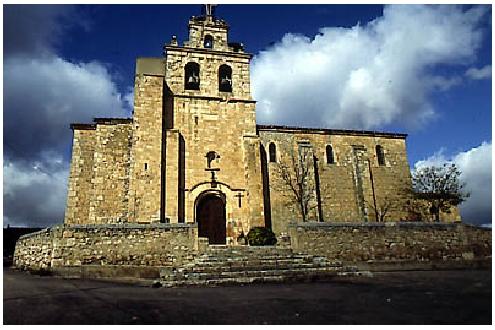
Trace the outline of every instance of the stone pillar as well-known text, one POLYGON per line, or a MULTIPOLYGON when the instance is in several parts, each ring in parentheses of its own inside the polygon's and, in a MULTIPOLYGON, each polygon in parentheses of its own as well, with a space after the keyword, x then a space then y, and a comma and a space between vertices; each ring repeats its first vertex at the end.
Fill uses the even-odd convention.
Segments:
POLYGON ((180 140, 180 134, 178 130, 165 130, 165 153, 164 174, 166 179, 165 182, 165 201, 164 205, 165 211, 165 216, 169 219, 171 223, 178 223, 179 221, 178 213, 179 205, 179 171, 180 173, 179 164, 180 140))
POLYGON ((255 135, 251 136, 244 135, 243 139, 244 161, 244 167, 247 191, 247 200, 249 209, 248 213, 249 227, 261 226, 264 227, 265 225, 263 209, 263 193, 260 152, 260 142, 259 137, 255 135))
POLYGON ((316 189, 315 170, 314 154, 313 147, 309 142, 305 141, 299 141, 298 144, 298 156, 299 166, 298 171, 306 171, 305 194, 309 200, 308 205, 308 212, 306 220, 309 221, 319 221, 318 205, 316 189))
POLYGON ((354 168, 353 170, 355 186, 358 214, 362 216, 362 220, 366 222, 371 221, 375 221, 374 217, 375 215, 373 208, 370 203, 373 203, 373 191, 371 183, 369 170, 367 150, 364 146, 353 146, 353 164, 354 168))
POLYGON ((159 222, 163 215, 161 211, 162 199, 162 132, 164 124, 163 112, 164 88, 164 66, 163 59, 142 59, 137 59, 136 68, 134 106, 134 116, 131 158, 129 207, 129 221, 146 223, 159 222))
POLYGON ((64 223, 70 224, 83 223, 89 223, 89 218, 90 202, 93 190, 93 185, 92 181, 93 175, 93 161, 95 145, 95 133, 96 125, 92 124, 72 124, 71 127, 73 130, 73 145, 68 187, 68 192, 64 223))

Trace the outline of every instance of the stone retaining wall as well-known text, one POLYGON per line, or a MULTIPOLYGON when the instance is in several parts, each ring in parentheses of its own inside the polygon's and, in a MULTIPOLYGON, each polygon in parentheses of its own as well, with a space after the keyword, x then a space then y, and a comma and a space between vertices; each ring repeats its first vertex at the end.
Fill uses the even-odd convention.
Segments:
POLYGON ((306 223, 290 224, 289 229, 292 247, 295 251, 315 254, 349 263, 400 262, 445 262, 487 259, 491 259, 491 229, 486 229, 464 224, 392 222, 390 223, 306 223))
POLYGON ((37 269, 45 269, 51 267, 51 259, 53 247, 53 232, 51 228, 47 228, 37 232, 27 234, 20 237, 17 241, 14 253, 14 266, 18 268, 37 269))
MULTIPOLYGON (((325 256, 331 260, 339 260, 349 265, 366 265, 377 270, 393 265, 400 269, 405 265, 416 263, 435 266, 448 263, 452 265, 469 264, 491 261, 491 229, 485 229, 463 224, 427 223, 395 223, 306 223, 290 224, 289 231, 292 249, 296 252, 325 256)), ((176 266, 186 263, 205 248, 205 242, 197 238, 197 226, 193 224, 128 224, 90 225, 60 225, 22 236, 17 243, 14 255, 14 266, 22 269, 37 270, 44 269, 51 270, 64 269, 82 266, 114 266, 135 267, 176 266)))
POLYGON ((197 234, 197 226, 193 224, 115 224, 111 225, 61 225, 46 229, 42 231, 22 236, 17 243, 14 256, 14 266, 23 269, 45 269, 70 266, 93 265, 159 266, 168 266, 179 264, 196 253, 198 249, 197 234))

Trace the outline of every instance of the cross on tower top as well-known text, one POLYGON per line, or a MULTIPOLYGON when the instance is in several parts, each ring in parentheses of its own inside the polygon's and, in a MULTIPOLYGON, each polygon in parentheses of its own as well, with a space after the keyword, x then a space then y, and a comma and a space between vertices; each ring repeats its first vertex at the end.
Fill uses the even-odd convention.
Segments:
POLYGON ((208 16, 214 16, 215 7, 218 5, 210 4, 206 4, 204 5, 205 7, 205 15, 208 16))

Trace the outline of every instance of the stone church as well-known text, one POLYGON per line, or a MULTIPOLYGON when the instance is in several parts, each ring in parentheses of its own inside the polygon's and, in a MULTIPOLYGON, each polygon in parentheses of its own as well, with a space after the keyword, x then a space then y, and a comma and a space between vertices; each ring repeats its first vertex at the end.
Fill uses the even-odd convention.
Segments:
POLYGON ((95 118, 91 124, 72 124, 73 143, 65 224, 152 223, 197 223, 199 237, 208 237, 211 244, 234 244, 254 226, 268 226, 277 234, 286 233, 289 222, 306 221, 335 222, 371 222, 387 220, 407 220, 410 214, 404 193, 411 184, 410 172, 406 154, 406 135, 382 132, 256 125, 256 100, 252 99, 250 81, 250 54, 245 52, 243 44, 229 41, 227 23, 213 15, 212 8, 208 5, 203 16, 189 18, 189 39, 180 45, 175 35, 164 47, 164 58, 138 58, 136 62, 133 118, 95 118))

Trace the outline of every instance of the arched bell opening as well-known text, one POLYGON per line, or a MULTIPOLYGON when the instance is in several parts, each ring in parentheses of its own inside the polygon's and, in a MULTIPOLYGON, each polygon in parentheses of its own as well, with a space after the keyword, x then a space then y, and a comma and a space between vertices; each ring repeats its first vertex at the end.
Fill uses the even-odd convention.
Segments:
POLYGON ((185 79, 184 86, 185 90, 199 90, 200 84, 200 65, 194 62, 190 62, 185 65, 184 71, 185 75, 184 74, 185 79))
POLYGON ((207 48, 212 49, 213 47, 213 37, 210 35, 206 35, 204 39, 204 48, 207 48))
POLYGON ((224 64, 220 66, 219 71, 219 91, 224 92, 232 92, 232 71, 231 67, 225 64, 224 64))

